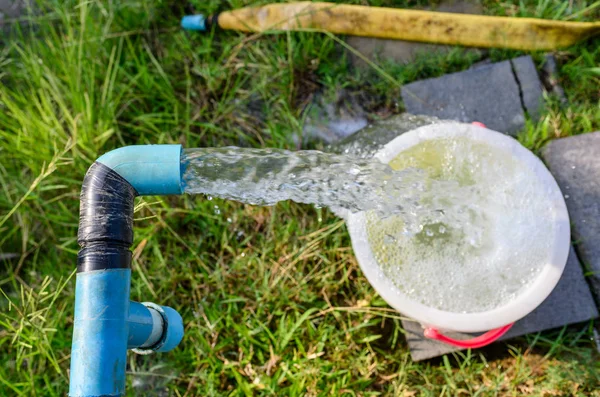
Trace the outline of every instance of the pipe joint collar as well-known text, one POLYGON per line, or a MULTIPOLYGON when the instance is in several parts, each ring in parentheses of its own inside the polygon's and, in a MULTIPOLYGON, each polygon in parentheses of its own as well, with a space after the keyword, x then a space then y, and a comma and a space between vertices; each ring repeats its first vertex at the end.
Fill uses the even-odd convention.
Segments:
POLYGON ((156 332, 160 332, 160 338, 155 344, 149 347, 140 347, 131 350, 138 354, 145 355, 155 352, 168 352, 178 346, 184 335, 184 330, 182 318, 176 310, 166 306, 161 306, 151 302, 142 302, 142 305, 146 306, 150 311, 155 311, 159 313, 161 318, 161 324, 153 324, 153 328, 160 327, 157 331, 153 330, 152 333, 156 332))

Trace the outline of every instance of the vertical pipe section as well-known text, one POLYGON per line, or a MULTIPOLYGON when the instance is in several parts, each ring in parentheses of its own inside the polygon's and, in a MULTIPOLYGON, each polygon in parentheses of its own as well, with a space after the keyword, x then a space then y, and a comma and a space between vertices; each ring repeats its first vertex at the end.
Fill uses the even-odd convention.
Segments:
POLYGON ((127 269, 107 269, 77 274, 76 289, 75 322, 72 348, 70 396, 121 396, 125 391, 125 375, 128 331, 127 320, 131 270, 127 269))
POLYGON ((133 224, 134 198, 139 195, 158 195, 181 194, 181 145, 142 145, 121 148, 101 156, 88 170, 82 186, 78 239, 81 249, 78 255, 75 312, 71 364, 69 395, 73 397, 110 396, 122 396, 125 392, 126 353, 128 348, 142 348, 141 352, 166 351, 176 347, 183 334, 183 325, 180 317, 173 309, 151 304, 142 304, 129 301, 132 253, 129 249, 133 242, 133 224))
POLYGON ((133 241, 133 221, 134 199, 137 193, 130 183, 106 165, 96 162, 89 169, 84 180, 81 193, 80 219, 78 241, 82 248, 78 255, 74 328, 72 351, 69 395, 74 397, 105 396, 121 396, 125 391, 125 372, 127 351, 130 284, 131 272, 130 267, 132 256, 129 248, 133 241))

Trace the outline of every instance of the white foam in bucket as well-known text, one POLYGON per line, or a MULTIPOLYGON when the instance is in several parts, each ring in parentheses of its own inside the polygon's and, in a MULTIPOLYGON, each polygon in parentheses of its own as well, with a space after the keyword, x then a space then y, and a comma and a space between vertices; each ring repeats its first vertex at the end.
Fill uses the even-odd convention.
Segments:
POLYGON ((535 279, 523 290, 510 300, 490 310, 468 313, 450 312, 427 306, 411 298, 396 286, 386 275, 379 266, 369 242, 367 227, 367 215, 363 212, 345 215, 354 251, 360 266, 370 283, 389 305, 401 313, 416 320, 425 326, 447 331, 474 332, 481 332, 501 327, 521 319, 541 304, 554 288, 563 272, 570 248, 570 227, 567 209, 561 192, 556 182, 539 158, 518 143, 515 139, 500 133, 475 125, 451 122, 446 122, 422 127, 399 136, 390 142, 377 153, 375 157, 384 163, 388 163, 404 151, 422 142, 435 139, 463 137, 507 152, 535 174, 544 187, 556 224, 549 248, 548 260, 541 268, 535 279))

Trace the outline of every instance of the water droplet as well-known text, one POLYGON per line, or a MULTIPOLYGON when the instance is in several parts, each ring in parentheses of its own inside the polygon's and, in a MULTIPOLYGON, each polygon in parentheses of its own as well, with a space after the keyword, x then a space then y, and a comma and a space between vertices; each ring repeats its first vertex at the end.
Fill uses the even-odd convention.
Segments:
POLYGON ((213 197, 209 195, 206 196, 206 197, 208 201, 212 201, 213 199, 213 197))
POLYGON ((246 254, 243 252, 241 253, 241 257, 245 257, 246 254))
POLYGON ((565 195, 564 196, 565 199, 569 199, 571 197, 567 194, 565 195))
POLYGON ((228 223, 232 223, 232 219, 228 217, 227 220, 228 223))
POLYGON ((573 165, 572 164, 571 169, 576 169, 576 167, 577 166, 573 165))
POLYGON ((443 234, 446 232, 446 228, 442 225, 440 225, 438 230, 439 230, 440 233, 443 234))
POLYGON ((428 229, 426 229, 426 235, 430 237, 432 237, 434 234, 432 230, 428 229))

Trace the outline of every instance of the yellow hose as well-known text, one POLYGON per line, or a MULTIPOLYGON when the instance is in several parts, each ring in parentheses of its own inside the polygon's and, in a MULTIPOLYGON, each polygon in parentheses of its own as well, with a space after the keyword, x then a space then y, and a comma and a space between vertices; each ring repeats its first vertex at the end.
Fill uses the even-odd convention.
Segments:
POLYGON ((530 18, 520 18, 485 16, 364 6, 348 5, 319 2, 297 2, 285 4, 273 4, 257 7, 250 7, 224 12, 218 15, 218 24, 221 28, 251 32, 259 32, 283 30, 288 31, 312 29, 340 34, 464 46, 488 48, 508 48, 520 50, 550 50, 568 46, 600 33, 600 22, 568 22, 530 18))

